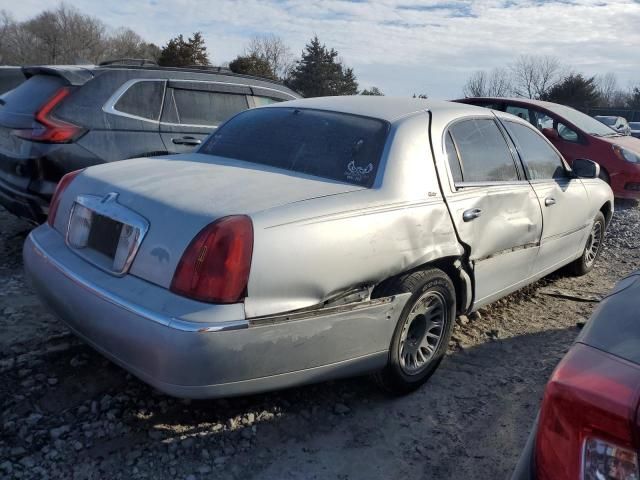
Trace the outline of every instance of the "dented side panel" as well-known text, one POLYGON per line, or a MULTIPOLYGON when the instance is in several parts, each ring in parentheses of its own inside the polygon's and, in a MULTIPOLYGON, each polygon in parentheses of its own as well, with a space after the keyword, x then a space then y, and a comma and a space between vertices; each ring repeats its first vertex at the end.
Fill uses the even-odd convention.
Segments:
POLYGON ((398 123, 391 133, 383 163, 385 169, 383 184, 378 188, 364 190, 297 203, 253 215, 255 242, 245 310, 248 318, 304 308, 323 302, 330 296, 358 285, 375 284, 391 276, 443 257, 458 257, 464 252, 457 240, 450 216, 439 189, 428 140, 428 114, 420 113, 398 123))

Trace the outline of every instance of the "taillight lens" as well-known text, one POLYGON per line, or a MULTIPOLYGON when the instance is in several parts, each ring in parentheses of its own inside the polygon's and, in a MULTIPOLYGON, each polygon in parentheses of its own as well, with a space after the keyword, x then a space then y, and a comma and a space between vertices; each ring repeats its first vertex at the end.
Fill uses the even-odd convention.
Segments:
POLYGON ((63 194, 66 189, 75 178, 79 174, 84 170, 82 169, 65 174, 61 179, 57 185, 49 206, 49 211, 48 215, 47 222, 50 226, 54 226, 55 219, 61 198, 63 194))
POLYGON ((54 116, 52 112, 71 92, 71 87, 63 87, 56 92, 35 114, 35 119, 40 125, 31 129, 20 129, 12 131, 13 135, 25 139, 33 141, 51 143, 67 143, 78 137, 84 130, 80 127, 71 123, 59 119, 54 116))
POLYGON ((638 479, 638 460, 634 434, 635 417, 640 381, 640 367, 591 347, 577 343, 559 364, 545 390, 537 433, 535 462, 538 479, 571 480, 579 479, 624 480, 638 479))
POLYGON ((175 293, 201 301, 217 303, 236 303, 245 297, 250 268, 253 246, 253 226, 249 217, 242 215, 223 217, 210 224, 197 234, 185 251, 178 265, 170 289, 175 293))

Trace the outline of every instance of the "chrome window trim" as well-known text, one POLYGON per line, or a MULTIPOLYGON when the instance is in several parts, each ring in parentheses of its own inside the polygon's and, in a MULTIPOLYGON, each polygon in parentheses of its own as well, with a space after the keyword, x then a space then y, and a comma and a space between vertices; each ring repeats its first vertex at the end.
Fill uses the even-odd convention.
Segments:
POLYGON ((156 125, 160 124, 160 118, 163 109, 167 86, 167 79, 151 78, 140 78, 138 79, 132 79, 127 81, 120 86, 102 107, 103 112, 110 114, 147 122, 156 125), (157 120, 142 117, 118 110, 115 106, 123 95, 134 85, 141 82, 163 82, 164 86, 160 108, 160 112, 157 120))
MULTIPOLYGON (((199 83, 211 85, 222 85, 244 87, 252 89, 253 85, 240 83, 200 80, 173 79, 159 78, 138 78, 128 80, 117 89, 102 107, 103 112, 110 114, 147 122, 156 125, 165 125, 172 126, 209 128, 214 129, 219 127, 217 125, 179 124, 159 121, 162 115, 167 88, 174 88, 167 85, 170 80, 173 83, 199 83), (141 82, 159 82, 164 82, 164 87, 160 114, 158 120, 154 120, 138 116, 117 110, 115 106, 120 99, 128 89, 135 84, 141 82)), ((279 94, 288 96, 293 100, 298 99, 293 95, 288 93, 274 88, 259 86, 254 87, 275 92, 279 94)), ((250 99, 246 98, 249 110, 252 108, 250 99)), ((234 94, 248 97, 256 96, 252 93, 251 95, 243 94, 234 94)), ((230 93, 228 92, 218 92, 221 93, 230 93)))
POLYGON ((149 228, 149 222, 143 217, 117 202, 117 194, 110 193, 103 197, 92 195, 81 195, 76 198, 73 204, 69 215, 65 237, 65 243, 70 250, 90 263, 100 269, 110 274, 121 277, 127 274, 145 236, 149 228), (136 237, 134 246, 126 260, 122 270, 117 271, 105 267, 95 262, 90 256, 85 254, 82 249, 74 248, 70 243, 70 228, 75 209, 78 204, 98 214, 135 228, 136 233, 136 237))

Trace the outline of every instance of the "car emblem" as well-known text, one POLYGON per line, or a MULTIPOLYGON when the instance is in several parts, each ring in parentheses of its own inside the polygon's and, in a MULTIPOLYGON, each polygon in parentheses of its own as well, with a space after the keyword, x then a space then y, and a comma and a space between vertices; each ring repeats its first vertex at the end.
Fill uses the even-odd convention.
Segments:
POLYGON ((118 193, 113 192, 109 192, 111 193, 106 194, 101 201, 101 203, 106 203, 115 202, 118 196, 118 193))

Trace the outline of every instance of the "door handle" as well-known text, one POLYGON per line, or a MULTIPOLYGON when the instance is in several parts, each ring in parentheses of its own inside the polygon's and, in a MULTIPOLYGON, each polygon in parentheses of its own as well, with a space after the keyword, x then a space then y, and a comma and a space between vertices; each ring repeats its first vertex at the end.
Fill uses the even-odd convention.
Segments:
POLYGON ((556 202, 555 198, 551 197, 547 197, 545 200, 545 206, 551 206, 556 204, 556 202))
POLYGON ((463 220, 464 222, 468 222, 473 220, 477 218, 482 215, 482 210, 477 208, 473 209, 470 209, 463 212, 463 220))
POLYGON ((201 140, 194 137, 185 136, 187 137, 172 138, 172 142, 177 145, 189 145, 194 146, 199 145, 203 142, 201 140))

